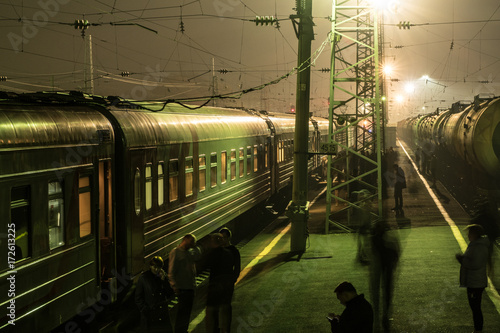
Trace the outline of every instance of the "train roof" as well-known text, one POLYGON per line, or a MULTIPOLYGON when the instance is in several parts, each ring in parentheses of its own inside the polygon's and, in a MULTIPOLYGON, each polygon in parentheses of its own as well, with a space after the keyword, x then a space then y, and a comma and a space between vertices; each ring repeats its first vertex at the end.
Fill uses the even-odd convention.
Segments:
POLYGON ((76 105, 69 107, 61 105, 40 105, 28 103, 15 103, 1 100, 0 105, 0 147, 12 147, 69 145, 86 143, 90 144, 99 142, 103 140, 113 140, 112 126, 105 116, 90 106, 76 105))
MULTIPOLYGON (((212 140, 223 140, 253 136, 268 135, 270 130, 264 119, 257 115, 241 110, 207 107, 192 110, 179 105, 167 105, 160 111, 152 111, 156 108, 150 106, 146 109, 133 109, 111 106, 110 112, 120 125, 127 141, 127 145, 131 147, 136 146, 156 145, 187 142, 198 142, 212 140)), ((162 108, 157 104, 158 109, 162 108)))
MULTIPOLYGON (((116 97, 105 97, 83 94, 78 92, 60 93, 39 93, 21 94, 0 92, 0 146, 26 146, 75 144, 85 142, 90 143, 105 139, 114 139, 111 121, 120 128, 128 147, 136 147, 176 143, 222 140, 256 136, 269 135, 272 127, 275 134, 293 133, 295 128, 295 115, 274 113, 262 114, 255 111, 204 106, 205 107, 190 106, 175 102, 147 102, 127 100, 116 97), (270 127, 267 118, 273 123, 270 127)), ((309 122, 310 131, 314 126, 309 122)))

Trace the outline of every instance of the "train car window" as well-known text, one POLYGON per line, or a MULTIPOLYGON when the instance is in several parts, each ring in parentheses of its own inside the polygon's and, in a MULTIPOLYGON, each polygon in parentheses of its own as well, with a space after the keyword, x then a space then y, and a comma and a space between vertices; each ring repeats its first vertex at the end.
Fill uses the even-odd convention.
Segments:
POLYGON ((152 166, 153 165, 149 164, 145 166, 145 202, 146 210, 150 210, 152 207, 153 194, 152 179, 152 166))
POLYGON ((289 160, 289 140, 285 140, 283 143, 284 158, 283 159, 285 162, 289 160))
POLYGON ((211 186, 212 188, 216 186, 217 184, 217 154, 215 153, 211 153, 210 161, 211 165, 210 164, 211 169, 211 173, 210 178, 211 186))
POLYGON ((257 172, 258 170, 258 149, 256 144, 253 149, 254 168, 254 172, 257 172))
POLYGON ((179 171, 179 164, 177 159, 174 159, 169 161, 169 201, 172 202, 177 200, 178 198, 178 185, 179 179, 178 181, 179 171))
POLYGON ((64 239, 64 200, 62 188, 61 183, 57 182, 48 182, 48 216, 49 238, 49 243, 50 251, 65 244, 64 239))
POLYGON ((265 168, 268 168, 268 144, 266 143, 264 147, 264 155, 265 153, 264 158, 265 168))
POLYGON ((252 148, 251 146, 247 146, 247 174, 248 176, 251 172, 252 168, 252 148))
POLYGON ((21 187, 16 187, 11 189, 11 201, 10 205, 11 209, 11 216, 10 225, 8 227, 10 236, 11 233, 11 229, 15 229, 15 260, 18 261, 27 258, 31 256, 31 211, 30 190, 30 186, 23 186, 21 187))
POLYGON ((191 196, 193 193, 193 157, 186 157, 185 162, 185 193, 186 197, 191 196))
POLYGON ((136 215, 140 215, 139 214, 141 210, 141 183, 140 170, 137 168, 135 172, 134 179, 134 202, 136 215))
POLYGON ((235 180, 236 176, 236 150, 234 149, 231 150, 230 163, 230 177, 232 181, 235 180))
POLYGON ((158 165, 158 206, 162 206, 164 203, 164 163, 162 162, 161 161, 158 165))
POLYGON ((225 151, 221 152, 221 184, 222 184, 226 183, 227 177, 227 153, 228 152, 225 151))
POLYGON ((244 148, 239 148, 239 176, 240 178, 244 176, 244 148))
POLYGON ((91 197, 90 176, 84 176, 79 178, 79 230, 80 238, 82 238, 90 234, 91 234, 91 197))
POLYGON ((205 191, 206 187, 206 159, 205 155, 200 155, 199 158, 199 190, 200 192, 205 191))
POLYGON ((283 141, 280 140, 278 144, 278 161, 279 163, 283 161, 283 141))
POLYGON ((286 160, 286 157, 285 152, 286 154, 285 147, 285 141, 281 141, 280 144, 280 161, 283 162, 286 160))

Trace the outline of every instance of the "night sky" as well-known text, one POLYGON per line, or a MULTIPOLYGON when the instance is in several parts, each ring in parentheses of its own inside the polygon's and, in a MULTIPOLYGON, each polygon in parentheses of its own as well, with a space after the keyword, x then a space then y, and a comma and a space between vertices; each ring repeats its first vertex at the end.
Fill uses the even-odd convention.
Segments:
MULTIPOLYGON (((214 80, 217 94, 224 94, 262 85, 283 76, 297 66, 297 39, 289 16, 294 13, 295 0, 157 0, 141 1, 123 0, 81 1, 59 0, 0 0, 0 77, 8 77, 0 85, 1 90, 19 92, 80 90, 90 92, 89 43, 82 36, 82 31, 74 27, 75 20, 88 20, 90 25, 84 36, 91 36, 94 93, 100 95, 118 95, 126 98, 141 99, 195 98, 212 95, 214 80), (257 26, 253 21, 257 15, 278 17, 279 26, 257 26)), ((384 63, 391 63, 395 70, 386 76, 390 122, 416 114, 435 111, 437 107, 448 107, 458 100, 470 100, 479 93, 498 94, 499 87, 497 74, 500 69, 499 45, 500 4, 493 0, 435 0, 401 1, 394 12, 394 7, 384 13, 384 63), (399 29, 396 24, 406 20, 412 24, 411 29, 399 29)), ((217 106, 244 107, 285 112, 295 106, 295 75, 237 99, 216 100, 217 106)), ((311 75, 311 110, 317 115, 328 115, 329 75, 320 69, 330 67, 330 44, 319 54, 311 75)), ((313 9, 315 38, 312 49, 317 51, 328 36, 332 1, 313 0, 313 9)))

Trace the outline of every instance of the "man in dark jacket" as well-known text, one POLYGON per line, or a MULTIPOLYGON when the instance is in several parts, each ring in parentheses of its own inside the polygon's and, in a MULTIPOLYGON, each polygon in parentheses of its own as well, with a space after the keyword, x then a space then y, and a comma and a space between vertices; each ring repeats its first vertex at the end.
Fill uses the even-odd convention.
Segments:
POLYGON ((173 292, 166 277, 166 273, 163 269, 163 259, 159 256, 154 256, 150 262, 150 269, 142 274, 139 278, 135 293, 135 301, 141 313, 141 332, 164 332, 171 333, 172 329, 168 309, 167 299, 173 292))
POLYGON ((403 213, 403 197, 402 190, 406 187, 406 183, 405 174, 403 170, 398 164, 394 164, 393 167, 395 175, 394 193, 395 203, 395 207, 391 209, 396 212, 396 215, 402 215, 403 213))
POLYGON ((336 293, 339 300, 346 308, 340 316, 331 313, 327 316, 331 324, 331 333, 373 333, 373 309, 369 302, 365 299, 363 294, 358 295, 356 290, 352 284, 346 281, 338 285, 334 292, 336 293))
POLYGON ((460 287, 467 287, 467 294, 470 307, 472 311, 475 332, 482 332, 483 324, 483 316, 481 308, 481 302, 483 291, 488 286, 487 266, 489 254, 489 240, 484 234, 484 230, 482 226, 477 224, 472 224, 465 227, 468 232, 468 237, 470 242, 466 250, 463 254, 457 254, 456 257, 461 264, 460 273, 460 287))
POLYGON ((234 290, 234 286, 239 276, 241 267, 240 253, 235 246, 230 243, 231 235, 231 231, 226 228, 222 228, 219 234, 212 234, 212 251, 209 255, 207 264, 210 269, 210 276, 207 295, 206 317, 205 321, 207 333, 230 333, 232 314, 232 308, 231 303, 234 290))

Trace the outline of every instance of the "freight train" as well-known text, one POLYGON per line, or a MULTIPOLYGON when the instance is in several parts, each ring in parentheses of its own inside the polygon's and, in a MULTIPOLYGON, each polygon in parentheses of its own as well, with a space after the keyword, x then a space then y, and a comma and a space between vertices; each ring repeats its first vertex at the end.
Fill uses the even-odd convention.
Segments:
MULTIPOLYGON (((72 332, 79 330, 78 324, 70 319, 77 317, 86 322, 91 322, 106 308, 121 301, 151 257, 158 255, 166 256, 185 234, 192 233, 200 239, 244 212, 280 193, 289 184, 293 171, 295 115, 209 107, 187 108, 183 105, 148 102, 131 102, 118 98, 93 96, 75 92, 18 94, 2 92, 0 96, 0 201, 1 238, 0 284, 0 331, 47 332, 55 329, 72 332)), ((326 141, 329 121, 311 116, 309 126, 309 152, 319 152, 320 141, 326 141)), ((321 167, 322 160, 320 153, 309 159, 309 170, 321 167)))
POLYGON ((414 152, 420 152, 419 156, 422 172, 442 181, 452 193, 467 210, 472 213, 478 202, 489 202, 495 211, 499 208, 500 176, 500 98, 488 95, 476 95, 473 102, 460 101, 455 103, 447 110, 438 110, 433 113, 410 118, 400 121, 397 126, 397 132, 399 137, 412 147, 414 152))

